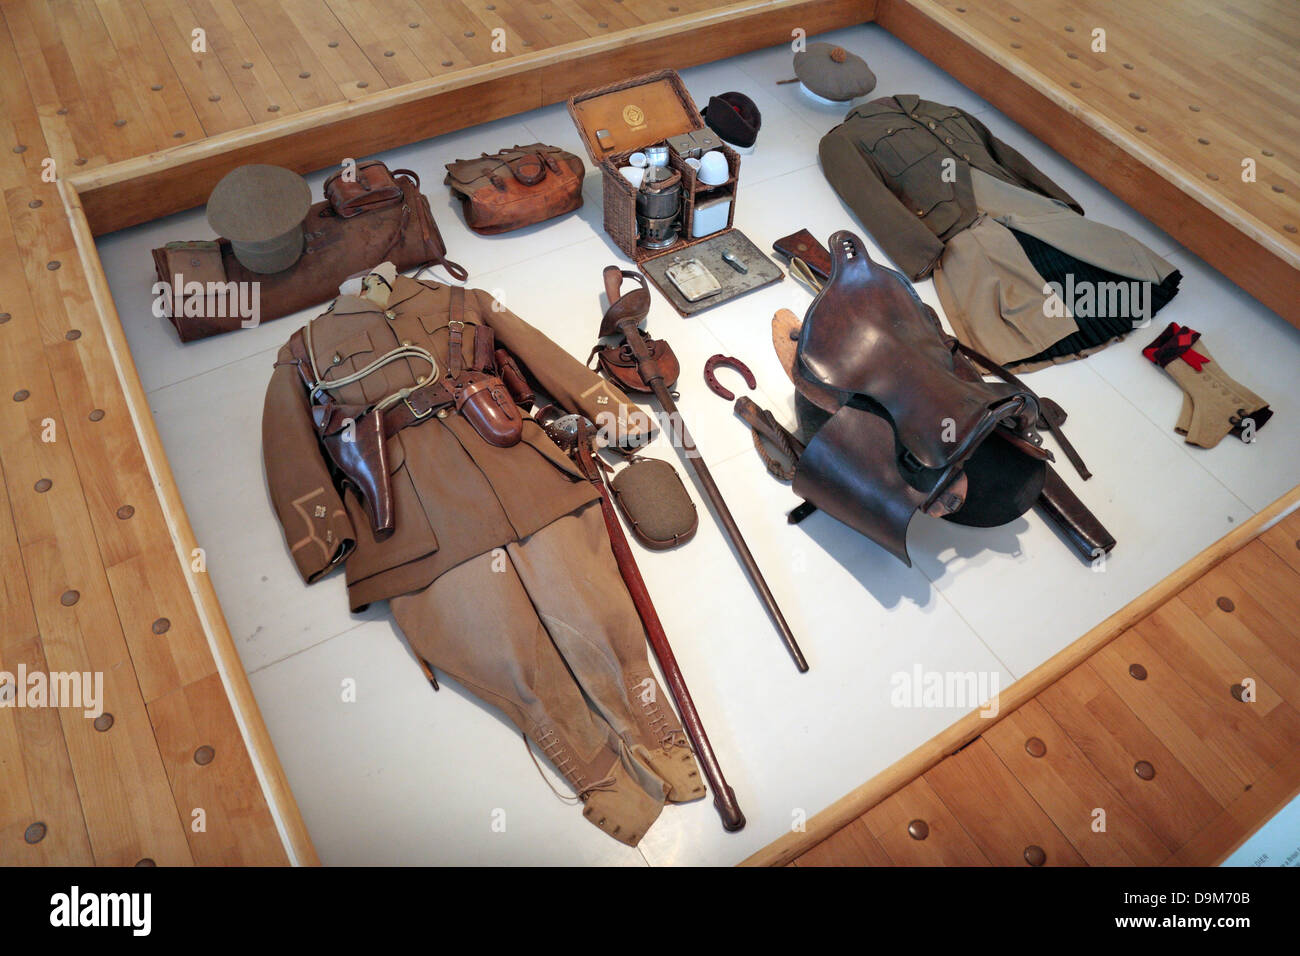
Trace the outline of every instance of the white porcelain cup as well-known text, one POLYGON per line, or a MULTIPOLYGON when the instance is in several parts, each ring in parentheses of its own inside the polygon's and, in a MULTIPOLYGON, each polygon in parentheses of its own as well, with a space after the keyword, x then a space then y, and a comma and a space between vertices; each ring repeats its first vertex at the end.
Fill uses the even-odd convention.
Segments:
POLYGON ((701 159, 693 157, 689 157, 685 159, 685 163, 698 173, 701 167, 701 159))
POLYGON ((628 162, 632 167, 643 168, 648 167, 648 158, 644 152, 634 152, 629 157, 628 162))
POLYGON ((721 185, 729 179, 729 170, 727 158, 722 152, 715 150, 704 154, 700 162, 699 179, 707 185, 721 185))
POLYGON ((620 172, 630 183, 639 188, 644 178, 646 170, 645 167, 625 166, 620 168, 620 172))

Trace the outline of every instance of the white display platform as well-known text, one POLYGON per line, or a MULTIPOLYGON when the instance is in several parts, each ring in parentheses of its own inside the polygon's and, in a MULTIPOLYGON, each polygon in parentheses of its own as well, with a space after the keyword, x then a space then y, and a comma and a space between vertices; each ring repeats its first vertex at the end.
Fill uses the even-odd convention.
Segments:
MULTIPOLYGON (((784 306, 802 315, 812 296, 792 278, 686 321, 656 292, 647 328, 670 341, 683 362, 680 407, 812 666, 798 675, 694 484, 702 518, 697 539, 673 553, 638 552, 638 559, 717 753, 750 823, 739 835, 723 832, 710 800, 667 808, 636 850, 614 842, 557 799, 539 776, 513 727, 449 680, 434 694, 382 605, 350 616, 341 572, 309 588, 297 578, 269 503, 261 464, 260 412, 276 349, 310 314, 182 346, 169 324, 150 315, 151 248, 170 240, 211 238, 200 209, 102 238, 99 252, 181 494, 267 725, 321 859, 327 864, 733 864, 881 771, 979 704, 900 708, 891 702, 893 674, 970 671, 1007 687, 1300 481, 1300 333, 906 46, 872 25, 828 37, 866 58, 880 79, 875 95, 911 92, 971 111, 1081 201, 1088 215, 1127 230, 1173 261, 1185 274, 1180 294, 1153 325, 1091 358, 1031 374, 1028 383, 1067 408, 1068 434, 1096 476, 1084 484, 1063 461, 1061 473, 1120 542, 1101 572, 1093 571, 1035 511, 1001 529, 975 530, 920 517, 911 534, 912 570, 825 514, 793 527, 784 520, 796 497, 765 472, 747 430, 702 382, 702 362, 717 351, 741 358, 759 377, 754 399, 793 426, 793 391, 770 344, 770 316, 784 306), (1271 402, 1276 415, 1251 446, 1229 438, 1211 452, 1188 446, 1172 430, 1181 401, 1178 388, 1139 354, 1168 320, 1200 329, 1223 366, 1271 402), (356 703, 340 700, 343 680, 356 681, 356 703)), ((599 175, 589 168, 582 211, 562 220, 491 239, 470 234, 442 181, 444 163, 538 140, 586 154, 562 104, 392 151, 381 158, 420 173, 452 258, 469 268, 471 284, 491 291, 578 358, 587 356, 601 315, 601 268, 626 261, 603 232, 599 175)), ((845 110, 814 105, 789 84, 791 50, 781 46, 682 73, 696 101, 736 88, 752 97, 764 114, 757 151, 745 158, 735 223, 761 248, 803 226, 823 238, 844 227, 869 238, 821 175, 816 146, 845 110)), ((663 440, 652 452, 690 472, 663 440)), ((931 281, 917 291, 942 314, 931 281)), ((325 172, 309 177, 317 197, 325 172)))

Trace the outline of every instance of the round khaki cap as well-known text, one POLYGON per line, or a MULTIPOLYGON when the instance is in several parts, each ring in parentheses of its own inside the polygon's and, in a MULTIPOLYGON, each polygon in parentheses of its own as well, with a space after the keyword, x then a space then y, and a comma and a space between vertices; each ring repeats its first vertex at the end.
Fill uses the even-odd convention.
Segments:
POLYGON ((827 99, 839 102, 846 102, 869 93, 876 87, 876 77, 863 59, 839 46, 823 42, 808 44, 805 51, 796 54, 794 58, 794 70, 797 77, 810 92, 827 99))
POLYGON ((310 187, 302 176, 279 166, 256 164, 238 167, 223 177, 211 193, 206 209, 207 220, 212 229, 230 241, 236 258, 247 268, 257 273, 275 273, 291 267, 302 253, 303 243, 302 223, 311 205, 310 187))

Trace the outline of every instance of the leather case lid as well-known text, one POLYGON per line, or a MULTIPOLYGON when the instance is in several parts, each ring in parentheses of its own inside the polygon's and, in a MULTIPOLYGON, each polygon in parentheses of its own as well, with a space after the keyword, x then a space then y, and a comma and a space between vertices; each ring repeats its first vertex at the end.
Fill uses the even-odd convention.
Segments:
POLYGON ((664 141, 670 136, 704 127, 703 118, 675 70, 665 70, 629 79, 619 84, 577 94, 569 99, 568 108, 592 160, 597 163, 614 154, 637 150, 664 141), (609 130, 608 148, 601 144, 597 136, 599 130, 609 130))
POLYGON ((665 297, 678 313, 684 317, 698 313, 732 300, 753 290, 781 280, 783 276, 781 269, 756 247, 739 229, 729 228, 723 231, 644 259, 640 263, 641 269, 649 280, 665 297), (686 300, 665 273, 675 260, 697 258, 723 285, 722 292, 691 302, 686 300), (748 273, 738 273, 722 259, 722 254, 729 251, 748 267, 748 273))

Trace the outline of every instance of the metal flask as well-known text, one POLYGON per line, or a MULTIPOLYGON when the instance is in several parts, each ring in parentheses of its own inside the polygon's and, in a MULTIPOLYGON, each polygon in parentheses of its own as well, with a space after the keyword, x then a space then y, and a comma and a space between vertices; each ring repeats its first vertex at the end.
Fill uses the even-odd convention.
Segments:
POLYGON ((639 243, 643 248, 662 249, 674 245, 678 240, 678 224, 682 200, 681 174, 668 166, 668 149, 665 145, 647 148, 646 155, 649 163, 638 191, 636 205, 639 237, 639 243))

